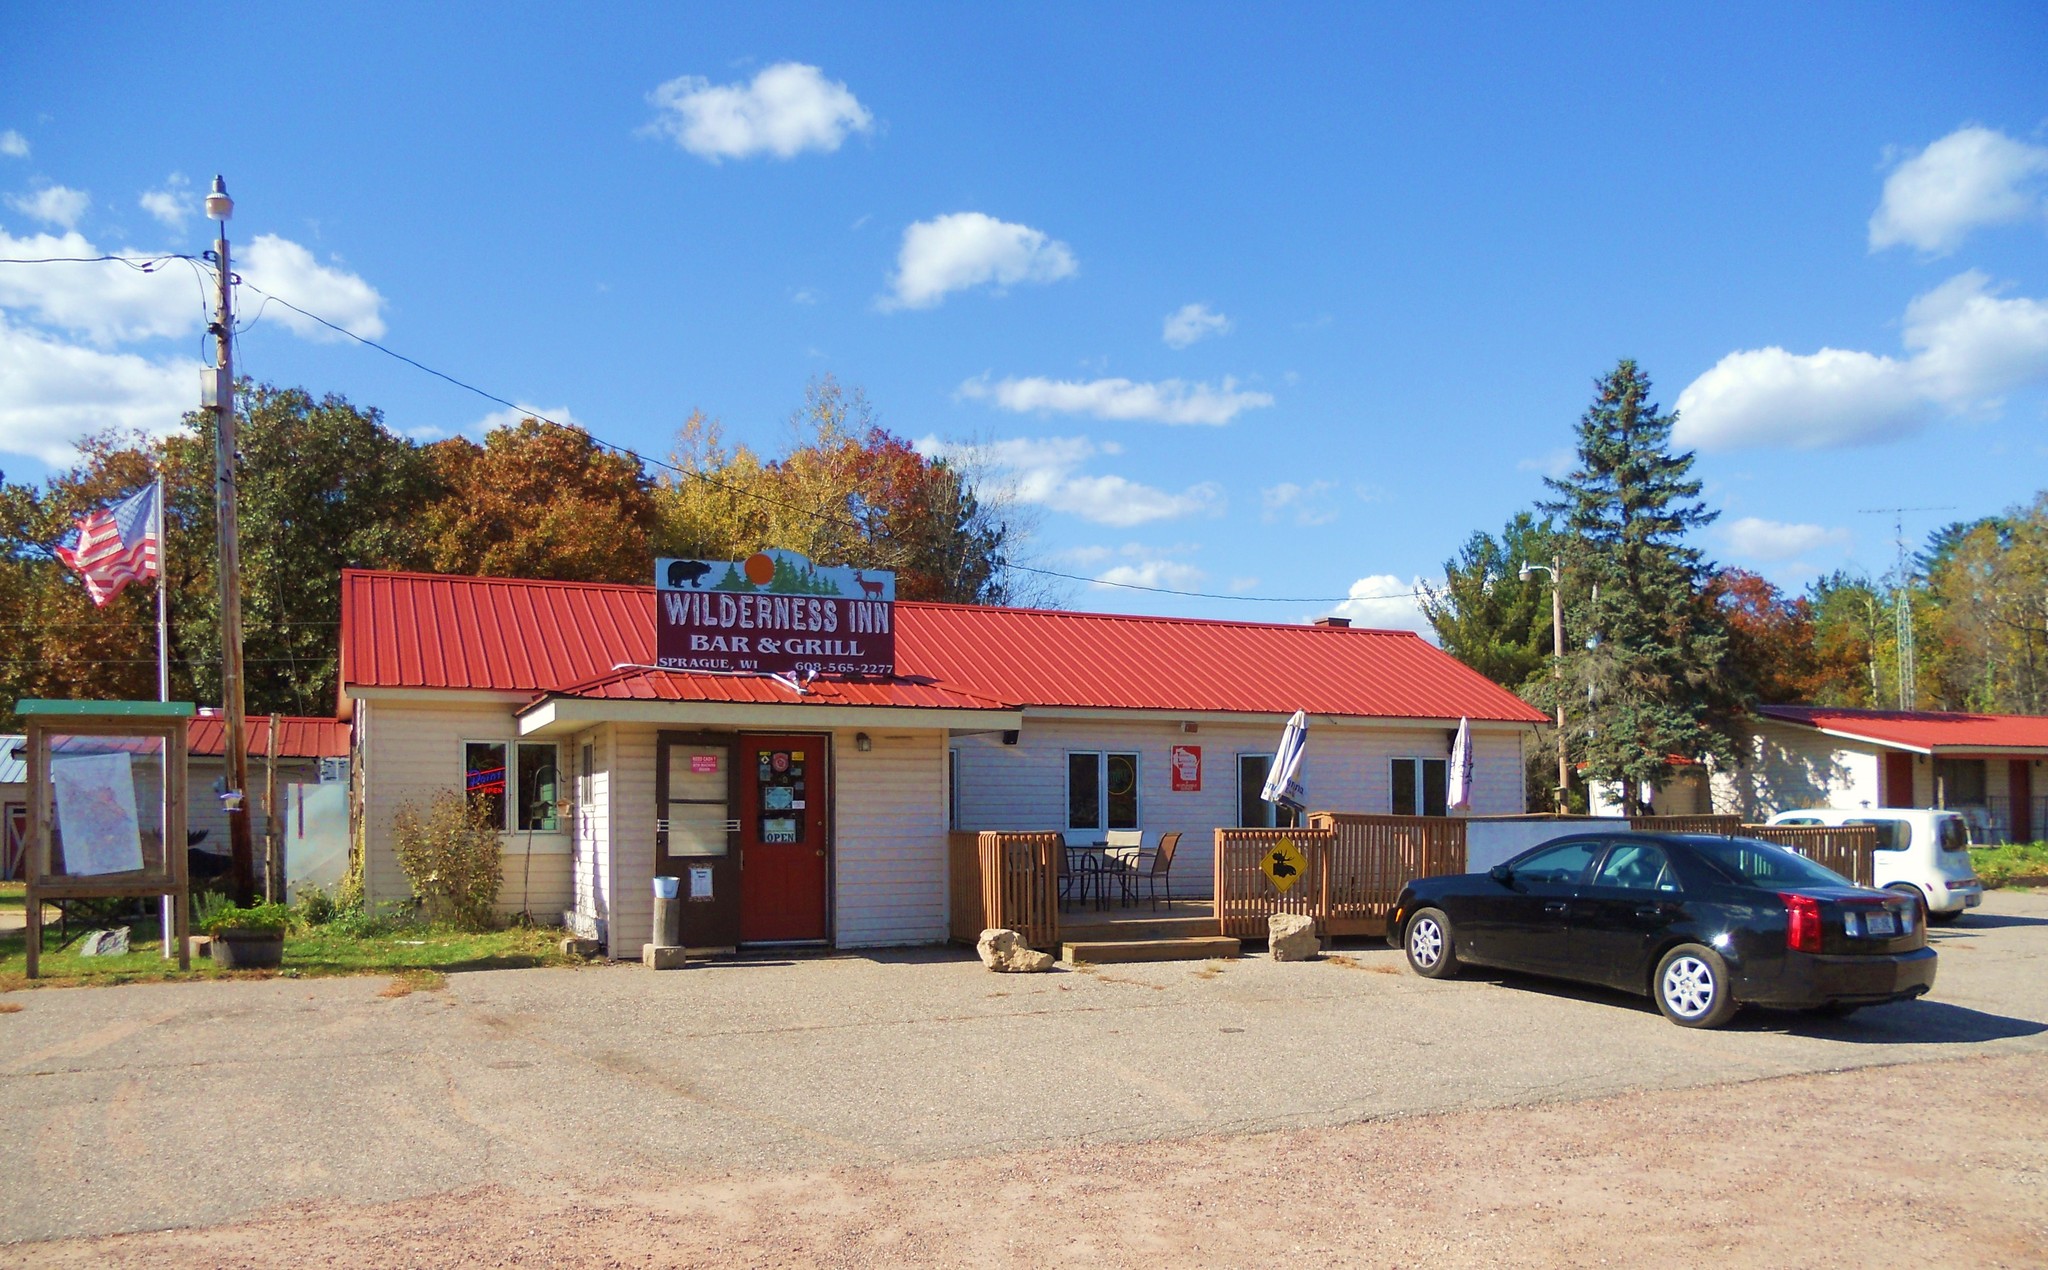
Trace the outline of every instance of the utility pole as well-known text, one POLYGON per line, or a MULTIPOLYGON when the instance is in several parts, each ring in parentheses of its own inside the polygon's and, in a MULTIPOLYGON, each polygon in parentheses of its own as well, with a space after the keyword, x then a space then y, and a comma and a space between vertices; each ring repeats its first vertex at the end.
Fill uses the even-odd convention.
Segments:
POLYGON ((234 209, 221 176, 217 175, 205 200, 206 215, 220 224, 212 255, 217 268, 218 289, 215 318, 209 329, 217 343, 210 404, 216 413, 215 476, 220 634, 222 643, 222 703, 225 720, 223 807, 228 816, 232 871, 232 895, 237 906, 251 905, 255 892, 253 837, 247 796, 248 784, 238 523, 236 424, 232 356, 232 289, 234 281, 225 226, 234 209))
POLYGON ((1549 573, 1552 582, 1553 616, 1553 676, 1556 683, 1556 741, 1558 772, 1555 799, 1557 812, 1562 815, 1567 811, 1569 783, 1563 680, 1564 670, 1564 641, 1561 590, 1562 556, 1555 554, 1551 566, 1521 564, 1517 577, 1526 582, 1535 570, 1549 573))

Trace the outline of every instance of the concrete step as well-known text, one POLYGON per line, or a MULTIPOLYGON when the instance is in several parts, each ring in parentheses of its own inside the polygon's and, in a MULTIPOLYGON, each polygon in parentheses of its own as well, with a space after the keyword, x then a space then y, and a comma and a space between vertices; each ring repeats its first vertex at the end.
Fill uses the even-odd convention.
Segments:
POLYGON ((1221 935, 1220 920, 1212 916, 1176 917, 1162 915, 1150 918, 1087 922, 1061 922, 1059 933, 1062 942, 1114 942, 1118 941, 1216 937, 1221 935))
POLYGON ((1238 957, 1240 941, 1234 938, 1212 936, 1206 937, 1100 941, 1066 941, 1061 944, 1061 958, 1068 963, 1109 964, 1141 962, 1225 959, 1238 957))

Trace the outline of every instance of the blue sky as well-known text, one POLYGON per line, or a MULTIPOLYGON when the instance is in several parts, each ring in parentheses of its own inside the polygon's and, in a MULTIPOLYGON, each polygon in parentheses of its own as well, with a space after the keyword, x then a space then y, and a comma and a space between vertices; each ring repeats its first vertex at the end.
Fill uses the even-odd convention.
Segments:
MULTIPOLYGON (((579 15, 450 6, 127 8, 15 4, 0 74, 0 256, 201 249, 211 236, 196 203, 213 172, 228 177, 238 266, 249 281, 513 401, 573 417, 603 439, 662 455, 677 423, 701 407, 735 439, 773 453, 811 375, 864 387, 887 427, 934 447, 971 444, 1034 516, 1033 561, 1077 574, 1238 596, 1210 601, 1072 584, 1064 602, 1097 609, 1292 620, 1429 579, 1464 538, 1527 505, 1567 448, 1594 377, 1630 355, 1676 406, 1723 522, 1700 535, 1709 554, 1795 586, 1839 565, 1882 572, 1894 551, 1880 505, 1956 505, 1908 519, 1908 534, 2031 498, 2048 478, 2048 17, 2039 5, 1737 7, 1684 11, 1332 6, 1279 16, 1188 7, 771 7, 724 15, 608 5, 579 15)), ((11 479, 39 478, 87 425, 170 426, 198 392, 199 291, 184 265, 147 279, 109 266, 0 266, 0 464, 11 479)), ((272 308, 240 340, 241 371, 380 407, 393 427, 423 436, 475 431, 495 407, 272 308)), ((1412 624, 1412 604, 1400 598, 1345 608, 1368 623, 1412 624)))

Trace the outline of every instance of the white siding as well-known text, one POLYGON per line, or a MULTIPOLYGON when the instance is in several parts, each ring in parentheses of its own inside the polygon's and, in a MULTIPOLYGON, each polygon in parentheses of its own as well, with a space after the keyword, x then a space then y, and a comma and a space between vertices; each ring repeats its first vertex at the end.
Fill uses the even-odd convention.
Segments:
MULTIPOLYGON (((1065 719, 1029 718, 1016 746, 1004 746, 996 735, 963 736, 952 744, 959 753, 959 830, 1053 830, 1065 828, 1066 754, 1070 751, 1137 752, 1140 756, 1139 823, 1150 846, 1161 832, 1184 833, 1171 873, 1176 896, 1207 897, 1212 891, 1213 830, 1238 824, 1237 756, 1274 751, 1281 730, 1276 726, 1202 723, 1196 733, 1185 734, 1171 721, 1065 719), (1173 745, 1199 745, 1204 763, 1200 792, 1173 792, 1169 761, 1173 745)), ((1448 758, 1451 736, 1445 727, 1310 726, 1302 777, 1312 809, 1382 814, 1392 811, 1391 760, 1397 757, 1448 758)), ((1473 815, 1517 814, 1524 811, 1522 728, 1474 725, 1473 815)))
POLYGON ((601 760, 608 775, 605 794, 606 810, 604 900, 609 913, 609 952, 614 958, 639 958, 642 945, 652 940, 653 877, 655 841, 655 762, 657 730, 653 725, 617 724, 602 729, 608 741, 601 760))
POLYGON ((856 748, 853 731, 840 731, 833 735, 833 853, 834 943, 841 948, 943 941, 947 936, 947 815, 945 784, 947 751, 945 734, 939 731, 885 732, 870 732, 874 747, 864 754, 856 748))
MULTIPOLYGON (((392 849, 393 820, 399 808, 408 802, 423 809, 433 796, 463 789, 462 741, 471 740, 515 741, 517 732, 510 706, 496 703, 418 703, 386 700, 357 702, 365 795, 366 896, 373 901, 405 899, 412 893, 392 849)), ((520 832, 503 834, 504 876, 498 907, 500 914, 517 913, 526 902, 538 919, 554 920, 569 903, 568 833, 532 834, 532 897, 521 895, 529 835, 520 832)))
MULTIPOLYGON (((221 804, 216 784, 224 778, 225 760, 220 757, 197 757, 188 759, 187 798, 187 832, 207 831, 200 849, 224 855, 230 854, 231 842, 228 818, 221 804)), ((259 880, 262 866, 264 799, 266 758, 259 755, 250 757, 248 799, 251 810, 252 841, 258 858, 259 880)), ((290 784, 318 782, 318 759, 280 758, 276 766, 280 805, 285 805, 284 787, 290 784)))
POLYGON ((1738 765, 1715 773, 1711 782, 1714 812, 1741 815, 1747 823, 1761 822, 1776 812, 1807 807, 1859 808, 1880 806, 1880 750, 1876 747, 1831 737, 1812 728, 1769 722, 1757 722, 1745 743, 1738 745, 1738 765))

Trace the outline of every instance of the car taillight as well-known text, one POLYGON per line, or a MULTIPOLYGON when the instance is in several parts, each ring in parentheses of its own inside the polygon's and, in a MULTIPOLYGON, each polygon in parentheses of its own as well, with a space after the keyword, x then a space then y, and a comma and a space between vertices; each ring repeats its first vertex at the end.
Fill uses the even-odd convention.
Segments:
POLYGON ((1821 917, 1819 901, 1812 897, 1793 893, 1779 893, 1787 909, 1786 947, 1790 950, 1817 954, 1821 949, 1821 917))

